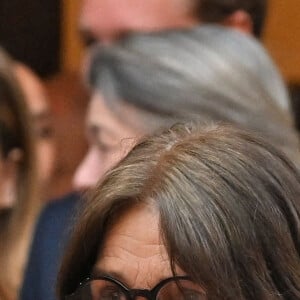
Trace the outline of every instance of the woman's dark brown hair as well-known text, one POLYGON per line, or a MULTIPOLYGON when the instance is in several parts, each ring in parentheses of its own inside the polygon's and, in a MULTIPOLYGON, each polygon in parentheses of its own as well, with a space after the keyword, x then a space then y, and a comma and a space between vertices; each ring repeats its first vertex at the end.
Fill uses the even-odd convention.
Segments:
POLYGON ((225 126, 214 126, 202 128, 194 124, 176 126, 141 142, 111 171, 95 190, 78 221, 73 237, 66 252, 60 274, 58 290, 60 299, 73 292, 84 279, 89 276, 99 254, 107 231, 118 219, 123 212, 142 200, 155 206, 160 217, 160 227, 173 271, 176 264, 204 288, 208 299, 246 300, 300 299, 300 175, 292 163, 280 152, 263 140, 243 131, 225 126))

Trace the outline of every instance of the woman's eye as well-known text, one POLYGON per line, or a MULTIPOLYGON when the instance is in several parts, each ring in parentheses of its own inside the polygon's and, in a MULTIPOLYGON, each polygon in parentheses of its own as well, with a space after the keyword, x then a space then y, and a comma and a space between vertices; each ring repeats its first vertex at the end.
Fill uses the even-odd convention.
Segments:
POLYGON ((203 294, 198 292, 199 291, 188 290, 186 292, 185 290, 182 296, 182 300, 204 300, 205 298, 203 294))
POLYGON ((118 290, 106 289, 106 290, 101 292, 101 297, 98 299, 103 300, 122 300, 124 299, 123 294, 123 293, 118 290))
POLYGON ((104 143, 100 141, 98 141, 97 144, 98 148, 104 155, 116 152, 119 148, 119 144, 112 144, 114 145, 104 143))
POLYGON ((54 134, 54 130, 52 126, 45 126, 41 127, 35 129, 35 134, 37 138, 45 139, 52 138, 54 134))
POLYGON ((98 145, 99 150, 104 154, 108 153, 111 149, 110 148, 110 147, 104 144, 99 142, 98 145))
POLYGON ((46 128, 42 128, 40 131, 40 137, 45 138, 49 138, 53 136, 54 132, 53 128, 51 127, 44 127, 46 128))

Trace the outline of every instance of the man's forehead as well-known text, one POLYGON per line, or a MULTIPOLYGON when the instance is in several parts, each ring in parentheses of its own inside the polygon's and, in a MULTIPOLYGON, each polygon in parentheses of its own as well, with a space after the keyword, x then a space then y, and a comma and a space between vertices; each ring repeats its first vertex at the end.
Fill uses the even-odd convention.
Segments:
POLYGON ((184 27, 195 25, 198 21, 189 13, 191 0, 149 0, 145 1, 137 0, 84 0, 79 22, 80 30, 88 33, 98 40, 103 41, 112 41, 129 32, 136 31, 152 31, 169 28, 184 27))
POLYGON ((105 19, 106 17, 104 13, 108 13, 111 15, 118 16, 122 19, 126 19, 132 16, 138 17, 135 13, 142 13, 147 12, 147 15, 163 15, 168 14, 173 11, 180 14, 189 12, 192 5, 190 5, 196 1, 194 0, 150 0, 146 1, 136 0, 83 0, 81 10, 82 15, 87 14, 91 14, 95 13, 105 19))

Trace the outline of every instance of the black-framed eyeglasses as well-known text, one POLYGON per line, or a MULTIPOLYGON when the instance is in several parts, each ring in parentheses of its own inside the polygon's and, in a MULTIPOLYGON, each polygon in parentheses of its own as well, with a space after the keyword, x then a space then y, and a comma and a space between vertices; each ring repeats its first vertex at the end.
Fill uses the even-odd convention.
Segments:
POLYGON ((202 300, 206 299, 205 294, 199 285, 195 283, 187 276, 177 276, 165 279, 160 282, 151 290, 145 289, 130 289, 121 282, 109 276, 98 276, 95 278, 89 278, 82 283, 74 293, 65 297, 66 300, 134 300, 138 297, 150 300, 169 300, 173 299, 180 300, 202 300))

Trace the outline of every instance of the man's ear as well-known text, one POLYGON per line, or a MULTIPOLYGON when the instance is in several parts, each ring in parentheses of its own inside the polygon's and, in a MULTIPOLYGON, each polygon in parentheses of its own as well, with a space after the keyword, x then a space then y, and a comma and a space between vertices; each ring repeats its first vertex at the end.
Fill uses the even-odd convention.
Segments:
POLYGON ((246 11, 242 10, 237 10, 223 20, 222 24, 226 26, 232 27, 232 28, 247 34, 253 34, 253 22, 250 16, 246 11))

